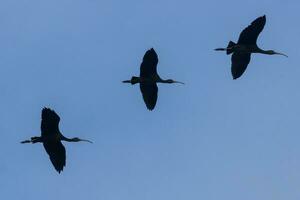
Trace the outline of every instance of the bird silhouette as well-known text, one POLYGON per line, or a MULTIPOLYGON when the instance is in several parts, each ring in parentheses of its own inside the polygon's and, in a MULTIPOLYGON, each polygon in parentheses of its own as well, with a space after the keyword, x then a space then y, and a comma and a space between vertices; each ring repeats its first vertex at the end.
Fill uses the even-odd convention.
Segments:
POLYGON ((218 48, 214 50, 219 51, 226 51, 227 55, 232 54, 231 61, 232 62, 231 66, 231 70, 233 78, 234 79, 236 79, 240 77, 245 71, 250 61, 251 55, 251 53, 257 53, 271 55, 282 55, 287 57, 288 56, 282 53, 276 52, 273 50, 264 50, 260 49, 257 45, 257 40, 259 35, 263 29, 265 25, 266 21, 266 15, 259 17, 252 22, 249 26, 242 31, 239 37, 239 39, 237 43, 230 41, 227 47, 228 48, 218 48))
POLYGON ((177 81, 170 79, 165 80, 161 79, 157 72, 158 57, 154 49, 152 48, 147 51, 146 52, 143 58, 143 60, 140 66, 140 77, 133 76, 130 80, 126 80, 122 82, 125 83, 130 83, 133 85, 139 83, 140 83, 140 89, 146 106, 149 110, 153 110, 155 107, 157 101, 158 91, 157 83, 177 83, 184 84, 183 82, 177 81))
POLYGON ((52 110, 48 108, 43 108, 42 112, 41 129, 41 136, 37 136, 33 137, 32 136, 30 140, 26 140, 21 142, 22 144, 27 143, 33 143, 31 144, 39 143, 43 143, 43 145, 54 167, 59 174, 63 169, 66 164, 66 153, 65 148, 61 142, 62 141, 72 142, 76 142, 83 141, 92 143, 91 141, 74 137, 76 138, 67 138, 63 136, 59 129, 59 125, 60 117, 52 110))

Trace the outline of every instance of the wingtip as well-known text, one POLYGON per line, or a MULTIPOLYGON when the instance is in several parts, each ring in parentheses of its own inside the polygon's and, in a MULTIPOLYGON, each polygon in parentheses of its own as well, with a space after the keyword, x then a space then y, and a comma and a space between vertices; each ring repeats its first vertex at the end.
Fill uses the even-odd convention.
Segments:
POLYGON ((61 169, 56 169, 56 171, 60 174, 63 170, 63 168, 61 169))
POLYGON ((42 110, 43 111, 47 111, 45 110, 51 111, 53 110, 48 107, 44 106, 42 110))
POLYGON ((239 79, 242 75, 243 74, 234 74, 233 72, 232 77, 233 80, 239 79))
POLYGON ((148 50, 151 51, 155 52, 154 48, 153 47, 148 50))
POLYGON ((154 110, 155 106, 154 107, 146 106, 147 108, 147 110, 152 111, 154 110))

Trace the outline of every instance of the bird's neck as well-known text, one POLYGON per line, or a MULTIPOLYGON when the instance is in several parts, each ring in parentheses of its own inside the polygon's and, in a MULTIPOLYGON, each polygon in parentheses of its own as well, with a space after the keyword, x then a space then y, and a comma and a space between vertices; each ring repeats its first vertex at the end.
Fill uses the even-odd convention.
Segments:
POLYGON ((61 140, 69 142, 74 142, 74 139, 72 138, 68 138, 62 135, 61 138, 61 140))
POLYGON ((265 50, 258 48, 257 53, 265 54, 269 55, 273 55, 275 53, 271 50, 265 50))
POLYGON ((172 81, 168 79, 166 80, 161 79, 157 80, 157 82, 164 83, 170 83, 168 84, 172 83, 172 81))

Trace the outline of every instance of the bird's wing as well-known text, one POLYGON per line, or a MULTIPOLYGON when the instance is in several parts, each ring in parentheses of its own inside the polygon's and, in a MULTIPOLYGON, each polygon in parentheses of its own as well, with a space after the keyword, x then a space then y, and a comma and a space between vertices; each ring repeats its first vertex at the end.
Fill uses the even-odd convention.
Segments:
POLYGON ((140 85, 140 89, 142 93, 143 99, 146 105, 149 110, 153 110, 156 104, 157 100, 158 87, 157 87, 156 83, 152 84, 148 84, 142 83, 140 85))
POLYGON ((238 44, 243 44, 252 45, 256 44, 257 40, 257 39, 259 35, 263 29, 265 25, 266 21, 266 15, 259 17, 252 22, 251 25, 250 25, 242 31, 239 37, 238 44))
POLYGON ((233 78, 234 79, 236 79, 240 77, 245 71, 250 61, 251 55, 250 53, 233 53, 232 57, 231 58, 232 65, 231 66, 231 70, 233 78))
POLYGON ((143 58, 143 60, 140 67, 140 77, 152 77, 157 74, 157 71, 158 57, 154 49, 152 48, 146 52, 143 58))
POLYGON ((48 108, 43 108, 42 112, 42 116, 41 127, 42 136, 46 136, 60 132, 59 131, 59 129, 58 124, 59 126, 60 117, 52 110, 48 108))
POLYGON ((57 172, 58 170, 59 174, 63 169, 66 163, 66 153, 65 149, 63 145, 60 141, 56 142, 44 142, 43 144, 45 149, 48 154, 51 161, 57 172))

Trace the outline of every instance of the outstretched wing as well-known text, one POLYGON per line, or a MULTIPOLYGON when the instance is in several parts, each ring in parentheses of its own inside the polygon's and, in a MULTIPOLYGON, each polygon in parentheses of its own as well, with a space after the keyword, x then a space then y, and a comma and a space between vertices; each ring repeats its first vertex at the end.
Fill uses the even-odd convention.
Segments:
POLYGON ((140 89, 142 93, 143 99, 146 105, 146 106, 149 110, 153 110, 156 104, 157 100, 158 87, 157 87, 156 83, 152 84, 148 84, 142 83, 140 85, 140 89))
POLYGON ((48 108, 43 108, 42 113, 41 130, 42 136, 46 136, 59 133, 59 125, 60 117, 52 110, 48 108))
POLYGON ((146 52, 143 58, 143 60, 140 67, 140 77, 146 78, 148 77, 152 77, 156 75, 157 73, 158 56, 153 48, 152 48, 146 52))
POLYGON ((45 149, 48 154, 51 161, 54 167, 59 174, 63 169, 66 163, 66 152, 64 147, 60 141, 56 141, 58 142, 44 142, 43 144, 45 149))
POLYGON ((256 44, 257 40, 257 39, 259 35, 263 29, 265 25, 266 21, 266 15, 259 17, 252 22, 251 25, 250 25, 242 31, 239 37, 238 44, 243 44, 252 45, 256 44))
POLYGON ((231 58, 232 65, 231 66, 231 70, 233 78, 234 79, 236 79, 240 77, 245 71, 250 61, 251 55, 250 53, 238 53, 234 52, 231 58))

